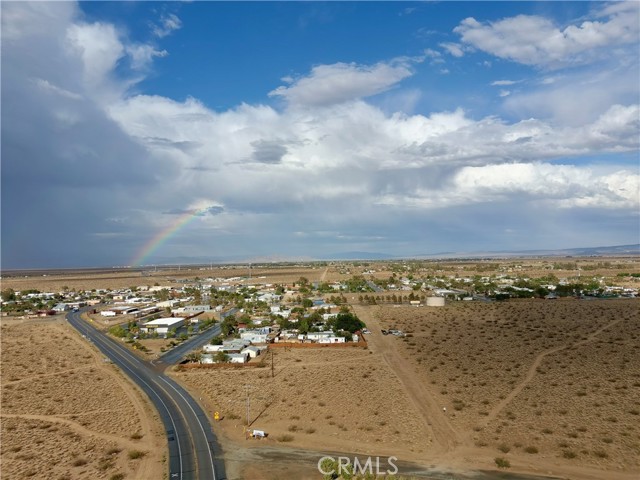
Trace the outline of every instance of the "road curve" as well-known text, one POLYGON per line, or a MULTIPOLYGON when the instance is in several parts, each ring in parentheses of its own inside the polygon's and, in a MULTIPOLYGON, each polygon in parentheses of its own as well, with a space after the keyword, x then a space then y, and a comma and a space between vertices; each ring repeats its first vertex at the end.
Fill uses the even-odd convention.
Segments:
POLYGON ((167 434, 169 453, 169 480, 224 480, 226 476, 221 449, 215 437, 206 415, 197 402, 178 384, 155 368, 149 363, 139 358, 119 342, 111 338, 80 318, 81 312, 72 312, 67 315, 68 322, 99 349, 107 357, 136 383, 144 391, 156 408, 165 427, 167 434))

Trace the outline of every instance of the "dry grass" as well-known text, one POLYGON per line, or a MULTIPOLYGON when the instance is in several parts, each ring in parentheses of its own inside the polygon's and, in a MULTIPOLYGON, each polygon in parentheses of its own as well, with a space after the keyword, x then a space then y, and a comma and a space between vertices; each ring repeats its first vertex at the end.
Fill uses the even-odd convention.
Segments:
POLYGON ((640 467, 640 430, 635 413, 640 406, 640 302, 632 299, 579 301, 571 299, 555 301, 532 300, 487 304, 459 302, 441 309, 376 307, 381 324, 387 327, 396 327, 412 333, 412 337, 399 342, 405 359, 422 372, 422 379, 449 410, 449 421, 459 431, 475 439, 476 445, 485 445, 506 452, 510 445, 525 445, 519 451, 567 459, 579 456, 581 464, 615 465, 629 470, 640 467), (518 393, 499 410, 502 403, 517 388, 518 393), (537 368, 532 369, 533 362, 540 356, 541 360, 537 368))
POLYGON ((133 443, 127 438, 135 431, 149 431, 153 422, 145 411, 149 408, 132 388, 112 366, 101 362, 102 357, 90 349, 71 328, 59 321, 34 321, 23 323, 4 320, 2 324, 1 355, 2 377, 2 474, 8 478, 52 478, 107 479, 121 471, 128 476, 136 476, 145 468, 154 474, 163 474, 160 458, 163 453, 161 437, 151 435, 143 444, 157 452, 143 465, 131 465, 123 451, 133 443))
POLYGON ((429 437, 419 422, 415 422, 416 412, 405 396, 401 386, 389 368, 367 349, 276 349, 275 354, 276 376, 271 378, 269 369, 186 371, 173 373, 179 380, 207 399, 207 403, 227 418, 222 424, 232 437, 238 429, 233 426, 241 424, 246 420, 246 385, 250 385, 252 428, 263 429, 269 433, 269 440, 292 437, 288 442, 297 447, 324 447, 329 444, 348 451, 357 445, 358 449, 371 448, 392 450, 396 452, 407 451, 423 452, 429 449, 429 437))

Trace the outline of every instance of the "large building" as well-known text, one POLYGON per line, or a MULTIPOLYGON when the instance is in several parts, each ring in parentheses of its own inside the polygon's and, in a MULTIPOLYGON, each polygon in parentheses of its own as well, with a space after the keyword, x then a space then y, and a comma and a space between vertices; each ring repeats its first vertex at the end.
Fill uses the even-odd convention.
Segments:
POLYGON ((185 319, 177 317, 168 317, 154 320, 147 322, 140 327, 141 332, 151 334, 156 333, 162 336, 166 336, 171 329, 176 329, 184 325, 185 319))

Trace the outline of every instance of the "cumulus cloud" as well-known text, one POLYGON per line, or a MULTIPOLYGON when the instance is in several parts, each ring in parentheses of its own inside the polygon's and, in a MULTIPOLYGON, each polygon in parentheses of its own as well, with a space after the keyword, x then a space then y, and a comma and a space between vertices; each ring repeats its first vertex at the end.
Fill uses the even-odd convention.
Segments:
POLYGON ((613 47, 631 46, 636 53, 640 30, 638 19, 640 5, 636 1, 610 5, 595 14, 596 19, 561 28, 545 17, 528 15, 520 15, 493 22, 480 22, 472 17, 466 18, 454 30, 465 44, 496 56, 523 64, 548 68, 554 68, 574 64, 583 64, 610 55, 613 47))
POLYGON ((353 63, 339 63, 328 65, 318 65, 313 67, 309 75, 295 80, 288 86, 281 86, 270 92, 268 96, 283 97, 290 105, 317 106, 322 106, 340 103, 351 100, 368 97, 385 91, 392 87, 402 80, 412 75, 410 63, 407 59, 401 59, 386 63, 378 63, 374 65, 361 65, 353 63))
MULTIPOLYGON (((423 248, 433 251, 439 241, 445 248, 453 238, 486 238, 489 245, 505 227, 524 233, 515 240, 533 241, 549 219, 574 226, 577 211, 608 226, 598 239, 617 238, 629 232, 629 216, 638 214, 638 173, 614 164, 598 167, 567 165, 580 156, 638 151, 639 112, 637 97, 610 97, 593 108, 593 114, 571 123, 537 117, 511 122, 494 115, 475 117, 463 108, 419 114, 411 111, 420 97, 420 90, 391 89, 413 74, 416 59, 400 59, 368 65, 345 63, 315 66, 306 76, 292 78, 270 96, 285 99, 283 107, 244 103, 223 111, 213 110, 194 97, 179 102, 166 97, 132 93, 129 87, 159 55, 155 47, 132 44, 110 23, 86 24, 70 6, 62 3, 53 18, 42 5, 3 3, 3 21, 11 18, 24 27, 2 30, 3 69, 2 114, 3 176, 3 263, 9 256, 15 265, 40 265, 62 256, 76 259, 76 264, 94 264, 97 257, 110 264, 123 264, 158 230, 175 223, 176 215, 197 215, 186 237, 169 246, 173 255, 208 255, 213 247, 235 253, 272 253, 285 243, 287 254, 311 254, 316 247, 338 252, 349 241, 349 249, 411 250, 424 245, 424 231, 434 232, 434 243, 423 248), (306 237, 318 243, 286 244, 296 232, 330 232, 306 237), (30 26, 46 24, 41 16, 52 22, 44 33, 30 26), (627 219, 624 223, 608 220, 613 212, 627 219), (540 215, 536 208, 550 209, 551 215, 540 215), (382 93, 375 105, 366 98, 382 93), (40 230, 56 232, 50 236, 37 235, 40 230), (33 239, 27 246, 19 238, 33 239)), ((594 227, 585 219, 564 242, 582 239, 594 227)))

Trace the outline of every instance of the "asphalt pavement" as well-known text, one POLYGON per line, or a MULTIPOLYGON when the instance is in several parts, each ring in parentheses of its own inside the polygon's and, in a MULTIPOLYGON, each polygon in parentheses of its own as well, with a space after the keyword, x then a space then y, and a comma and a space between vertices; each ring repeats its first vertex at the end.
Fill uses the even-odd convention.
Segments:
POLYGON ((205 412, 187 391, 178 384, 155 368, 152 364, 141 359, 119 342, 113 339, 80 318, 81 312, 72 312, 67 315, 68 322, 89 341, 95 344, 98 349, 126 374, 144 391, 156 408, 164 425, 167 436, 169 454, 168 463, 170 480, 224 480, 226 477, 221 448, 217 441, 205 412))

